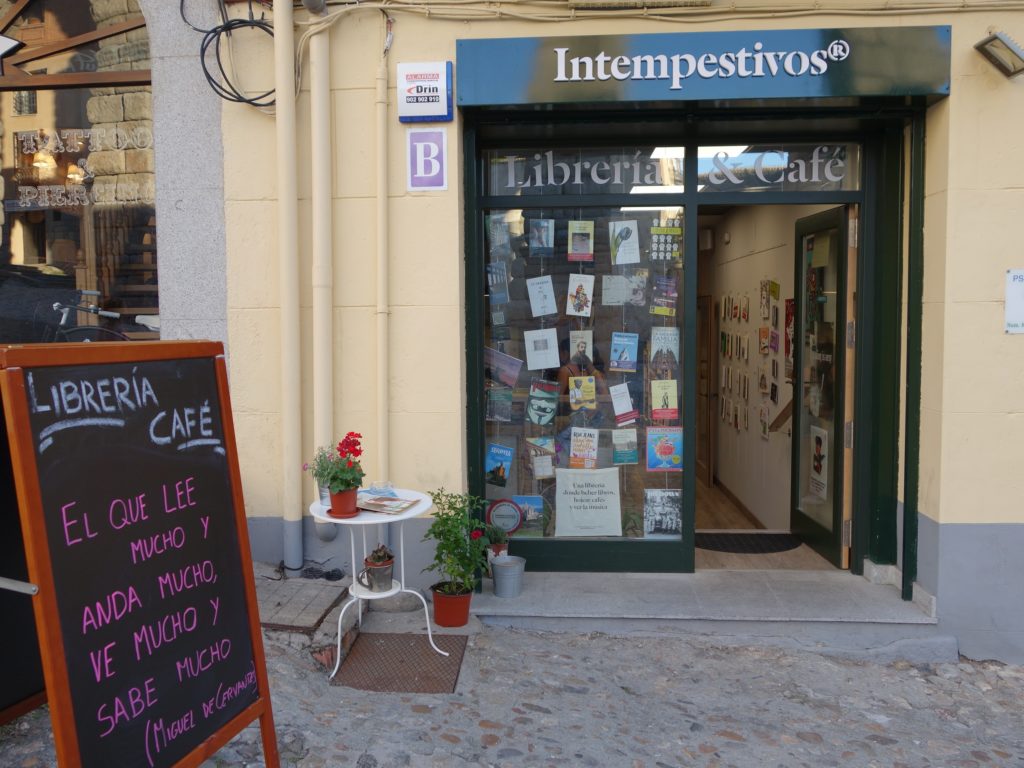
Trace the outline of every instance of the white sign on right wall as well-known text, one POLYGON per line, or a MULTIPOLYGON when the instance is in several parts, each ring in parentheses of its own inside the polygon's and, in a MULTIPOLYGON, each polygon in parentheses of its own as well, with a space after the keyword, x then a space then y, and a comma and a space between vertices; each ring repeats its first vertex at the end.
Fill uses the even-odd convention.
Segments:
POLYGON ((1005 300, 1005 333, 1010 334, 1019 334, 1024 333, 1024 269, 1007 270, 1006 277, 1005 300))

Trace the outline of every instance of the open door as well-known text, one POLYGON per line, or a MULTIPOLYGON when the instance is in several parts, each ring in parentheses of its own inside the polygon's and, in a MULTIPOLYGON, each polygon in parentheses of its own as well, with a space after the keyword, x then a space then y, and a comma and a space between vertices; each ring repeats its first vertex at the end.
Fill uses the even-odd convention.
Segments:
POLYGON ((854 293, 857 255, 855 238, 857 206, 843 206, 796 221, 796 295, 793 342, 794 402, 794 429, 791 496, 791 530, 837 567, 848 568, 852 509, 852 421, 854 367, 853 342, 854 293))
POLYGON ((716 335, 713 320, 714 316, 712 299, 711 295, 700 295, 697 301, 697 355, 698 375, 696 397, 696 409, 697 421, 695 465, 697 478, 705 487, 711 487, 713 483, 713 431, 711 427, 712 399, 715 395, 711 374, 715 367, 715 362, 712 357, 715 348, 713 340, 716 335))

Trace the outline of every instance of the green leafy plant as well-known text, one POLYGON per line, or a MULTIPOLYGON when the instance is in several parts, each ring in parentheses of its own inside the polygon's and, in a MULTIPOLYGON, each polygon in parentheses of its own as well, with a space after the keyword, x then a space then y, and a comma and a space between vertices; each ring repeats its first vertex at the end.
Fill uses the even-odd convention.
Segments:
POLYGON ((383 544, 379 544, 365 559, 367 563, 379 564, 383 564, 394 559, 394 555, 388 547, 383 544))
POLYGON ((334 493, 359 487, 365 474, 359 461, 362 451, 360 444, 361 433, 349 432, 334 448, 322 447, 318 448, 312 461, 305 464, 304 469, 309 471, 318 485, 327 487, 334 493))
POLYGON ((434 517, 424 537, 424 541, 432 540, 436 542, 434 562, 423 570, 437 572, 443 579, 433 588, 438 592, 451 595, 464 594, 472 591, 476 585, 478 570, 484 560, 484 554, 488 541, 483 530, 483 524, 472 516, 483 505, 483 499, 467 494, 451 493, 442 488, 429 493, 434 505, 434 517))
POLYGON ((508 533, 502 528, 492 523, 486 525, 485 532, 486 537, 490 545, 505 544, 508 542, 508 533))

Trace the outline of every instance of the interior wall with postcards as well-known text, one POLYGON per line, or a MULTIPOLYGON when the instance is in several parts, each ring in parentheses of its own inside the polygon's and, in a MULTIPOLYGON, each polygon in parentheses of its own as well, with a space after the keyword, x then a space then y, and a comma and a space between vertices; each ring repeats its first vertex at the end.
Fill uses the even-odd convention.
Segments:
POLYGON ((792 330, 794 319, 794 231, 796 221, 830 206, 734 206, 715 223, 712 287, 718 330, 717 411, 712 414, 712 423, 717 430, 715 479, 768 530, 789 530, 792 420, 787 414, 792 398, 792 330))

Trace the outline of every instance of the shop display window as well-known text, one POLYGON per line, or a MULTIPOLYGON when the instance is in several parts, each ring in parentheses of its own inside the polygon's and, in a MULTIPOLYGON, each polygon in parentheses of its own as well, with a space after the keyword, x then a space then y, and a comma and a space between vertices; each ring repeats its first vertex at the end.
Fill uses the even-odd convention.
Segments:
POLYGON ((547 538, 600 537, 680 541, 683 477, 682 303, 684 262, 682 207, 591 206, 494 208, 481 210, 486 268, 484 343, 484 484, 491 517, 512 518, 513 536, 547 538))

